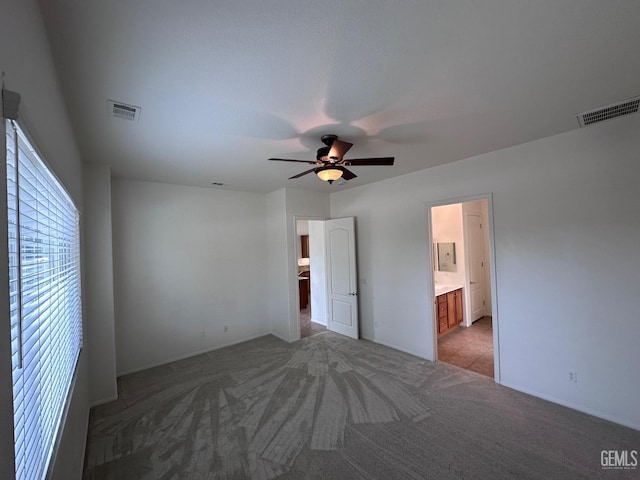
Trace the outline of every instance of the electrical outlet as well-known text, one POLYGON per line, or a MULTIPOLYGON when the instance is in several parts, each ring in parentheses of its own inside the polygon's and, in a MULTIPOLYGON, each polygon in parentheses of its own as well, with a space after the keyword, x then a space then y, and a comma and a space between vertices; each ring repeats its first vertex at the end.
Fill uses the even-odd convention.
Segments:
POLYGON ((229 326, 228 325, 224 325, 224 332, 227 333, 229 329, 229 326))
POLYGON ((577 383, 578 379, 577 372, 569 372, 569 377, 568 375, 569 382, 573 383, 577 383))
POLYGON ((204 331, 201 332, 201 337, 205 337, 206 335, 204 331))

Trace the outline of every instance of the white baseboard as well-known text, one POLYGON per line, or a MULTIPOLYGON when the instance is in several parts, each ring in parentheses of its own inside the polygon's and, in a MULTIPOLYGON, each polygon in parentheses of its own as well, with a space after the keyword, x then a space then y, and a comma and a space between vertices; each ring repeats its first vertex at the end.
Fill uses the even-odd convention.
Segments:
POLYGON ((266 332, 258 334, 249 337, 235 340, 225 343, 209 347, 180 356, 154 363, 121 372, 117 372, 116 376, 118 377, 165 365, 188 358, 206 353, 230 346, 256 339, 270 334, 270 332, 266 332))
POLYGON ((328 326, 327 319, 326 317, 313 318, 313 317, 309 320, 312 322, 317 323, 326 327, 328 326))
MULTIPOLYGON (((292 340, 285 338, 282 336, 273 332, 270 332, 269 334, 287 343, 292 343, 292 340)), ((293 340, 296 341, 298 340, 293 340)))
POLYGON ((89 406, 92 408, 108 403, 114 401, 118 399, 118 395, 116 394, 117 395, 112 395, 108 397, 101 399, 92 401, 89 406))
POLYGON ((429 361, 433 361, 433 359, 430 359, 424 356, 422 353, 408 350, 405 348, 400 347, 391 343, 381 341, 365 337, 366 336, 361 336, 362 339, 394 349, 407 354, 412 355, 421 359, 429 361))
POLYGON ((566 401, 553 396, 542 393, 508 382, 501 383, 501 385, 526 394, 554 403, 583 413, 636 430, 640 431, 640 424, 636 424, 626 419, 619 418, 585 406, 571 402, 566 401))

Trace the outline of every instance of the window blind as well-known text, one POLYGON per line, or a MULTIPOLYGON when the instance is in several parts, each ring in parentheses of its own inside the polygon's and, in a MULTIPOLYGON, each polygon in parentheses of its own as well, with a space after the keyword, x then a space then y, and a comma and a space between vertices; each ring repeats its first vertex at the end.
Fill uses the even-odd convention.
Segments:
POLYGON ((69 196, 39 157, 17 124, 7 119, 6 130, 10 313, 13 385, 15 462, 17 480, 35 480, 44 478, 55 446, 80 351, 82 339, 81 315, 78 212, 69 196))

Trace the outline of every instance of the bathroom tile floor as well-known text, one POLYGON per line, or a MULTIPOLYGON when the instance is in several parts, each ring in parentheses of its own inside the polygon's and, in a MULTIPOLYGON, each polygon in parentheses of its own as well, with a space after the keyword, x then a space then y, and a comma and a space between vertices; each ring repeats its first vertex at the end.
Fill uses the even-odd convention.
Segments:
POLYGON ((438 339, 438 360, 493 378, 494 374, 493 355, 493 343, 492 320, 491 316, 486 316, 474 322, 470 327, 460 327, 446 334, 438 339))

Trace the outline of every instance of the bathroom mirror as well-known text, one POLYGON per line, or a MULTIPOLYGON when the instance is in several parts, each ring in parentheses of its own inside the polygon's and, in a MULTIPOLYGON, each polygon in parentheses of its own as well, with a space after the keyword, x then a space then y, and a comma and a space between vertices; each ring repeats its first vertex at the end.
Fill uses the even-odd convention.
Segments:
POLYGON ((437 243, 437 262, 439 271, 450 272, 457 272, 456 262, 455 242, 450 242, 448 243, 437 243))

